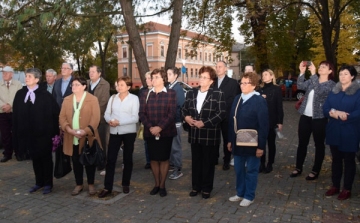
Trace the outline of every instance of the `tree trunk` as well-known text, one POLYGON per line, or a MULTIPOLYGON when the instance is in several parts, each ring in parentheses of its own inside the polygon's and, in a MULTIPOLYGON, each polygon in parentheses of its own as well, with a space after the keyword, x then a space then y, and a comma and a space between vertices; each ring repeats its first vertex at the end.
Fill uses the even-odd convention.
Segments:
MULTIPOLYGON (((126 29, 129 36, 129 43, 133 49, 134 54, 137 65, 140 75, 143 86, 146 86, 145 75, 146 72, 149 71, 149 68, 146 56, 138 29, 136 25, 135 16, 134 18, 133 12, 132 1, 130 0, 120 0, 121 8, 122 8, 122 12, 125 22, 126 29)), ((132 54, 128 56, 132 57, 132 54)))
POLYGON ((167 69, 171 67, 174 67, 176 63, 177 53, 180 36, 181 24, 182 16, 183 0, 174 0, 174 6, 172 18, 171 32, 170 35, 169 44, 166 56, 165 69, 167 69))

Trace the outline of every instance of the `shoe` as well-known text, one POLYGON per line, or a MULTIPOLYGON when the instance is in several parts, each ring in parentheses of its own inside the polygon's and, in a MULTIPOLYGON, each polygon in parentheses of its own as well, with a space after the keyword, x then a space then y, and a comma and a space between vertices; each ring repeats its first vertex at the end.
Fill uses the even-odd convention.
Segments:
POLYGON ((79 185, 75 187, 71 194, 72 196, 76 196, 77 195, 81 192, 83 191, 83 185, 79 185))
POLYGON ((166 188, 160 188, 159 191, 160 197, 164 197, 168 195, 167 194, 166 188))
POLYGON ((97 191, 96 190, 94 186, 95 185, 88 185, 89 193, 88 191, 89 195, 95 195, 97 191))
POLYGON ((202 194, 202 198, 205 199, 211 198, 210 197, 210 193, 206 192, 203 192, 202 194))
POLYGON ((311 181, 317 179, 319 175, 320 174, 312 171, 311 172, 305 179, 309 181, 311 181), (313 176, 310 176, 311 173, 313 176))
POLYGON ((337 188, 333 186, 325 193, 325 196, 332 196, 339 193, 340 192, 339 188, 337 188))
POLYGON ((192 190, 189 194, 190 197, 194 197, 198 195, 199 192, 195 190, 192 190))
POLYGON ((225 171, 230 169, 230 167, 229 163, 224 163, 223 166, 223 170, 225 171))
POLYGON ((352 191, 343 189, 340 194, 339 194, 337 199, 340 200, 346 200, 351 197, 351 192, 352 191))
POLYGON ((173 172, 175 169, 175 167, 173 166, 169 166, 169 172, 173 172))
POLYGON ((177 170, 176 168, 171 175, 170 173, 169 179, 175 180, 183 176, 183 173, 182 172, 177 170))
POLYGON ((231 197, 230 196, 229 201, 234 202, 242 201, 243 199, 243 197, 240 197, 236 195, 231 197))
POLYGON ((150 163, 146 163, 145 167, 143 168, 147 169, 151 169, 151 167, 150 163))
POLYGON ((16 156, 16 160, 19 161, 23 161, 24 159, 22 157, 18 156, 16 156))
POLYGON ((52 192, 52 187, 50 186, 45 186, 43 190, 43 194, 45 195, 46 194, 50 194, 48 193, 52 192))
POLYGON ((266 169, 265 167, 264 173, 269 173, 273 171, 273 169, 272 164, 267 164, 266 169))
POLYGON ((4 156, 0 161, 1 162, 6 162, 10 160, 12 158, 10 157, 4 156))
POLYGON ((303 170, 298 169, 297 169, 293 170, 293 171, 290 175, 291 178, 297 177, 297 176, 301 175, 302 171, 303 170))
POLYGON ((106 175, 106 171, 104 170, 100 172, 100 174, 101 176, 105 176, 106 175))
POLYGON ((124 194, 128 194, 130 191, 129 186, 123 186, 123 192, 124 194))
POLYGON ((234 166, 234 158, 232 158, 229 164, 230 166, 234 166))
POLYGON ((263 163, 261 163, 259 167, 259 173, 261 173, 265 171, 265 164, 263 163))
POLYGON ((239 205, 242 207, 246 207, 253 203, 255 201, 251 201, 247 199, 243 199, 240 203, 239 205))
POLYGON ((111 191, 104 189, 103 189, 98 196, 98 198, 103 198, 111 194, 111 191))
POLYGON ((158 193, 160 188, 159 187, 155 187, 150 191, 150 195, 154 195, 158 193))
POLYGON ((29 191, 29 193, 31 193, 35 192, 41 188, 43 187, 41 186, 36 185, 32 187, 29 191))

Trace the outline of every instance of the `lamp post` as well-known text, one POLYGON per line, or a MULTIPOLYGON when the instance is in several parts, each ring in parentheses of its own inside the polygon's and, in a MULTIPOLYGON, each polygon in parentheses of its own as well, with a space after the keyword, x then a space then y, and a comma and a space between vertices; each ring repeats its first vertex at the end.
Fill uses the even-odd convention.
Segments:
POLYGON ((239 73, 239 80, 241 78, 242 66, 242 51, 245 47, 245 45, 243 42, 242 47, 240 47, 239 58, 240 61, 239 66, 240 66, 239 73))

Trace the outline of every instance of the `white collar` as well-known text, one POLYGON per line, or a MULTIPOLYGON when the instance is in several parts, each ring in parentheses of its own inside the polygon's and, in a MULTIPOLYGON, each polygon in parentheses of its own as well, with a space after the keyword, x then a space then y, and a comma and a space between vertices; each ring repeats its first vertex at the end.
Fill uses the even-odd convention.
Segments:
MULTIPOLYGON (((167 90, 166 87, 162 87, 164 88, 159 92, 166 92, 167 94, 167 90)), ((151 91, 156 93, 154 87, 151 89, 150 88, 150 93, 151 91)))

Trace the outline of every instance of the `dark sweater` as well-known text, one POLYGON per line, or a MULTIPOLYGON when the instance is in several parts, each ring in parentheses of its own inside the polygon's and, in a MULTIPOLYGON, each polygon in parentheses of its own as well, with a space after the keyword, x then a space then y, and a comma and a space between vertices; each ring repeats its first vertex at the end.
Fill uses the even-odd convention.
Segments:
POLYGON ((265 84, 260 90, 260 94, 262 95, 266 95, 266 100, 268 108, 269 118, 269 128, 276 128, 278 123, 279 124, 283 124, 284 112, 283 113, 282 94, 281 89, 279 86, 275 85, 271 82, 272 83, 265 83, 265 84))

